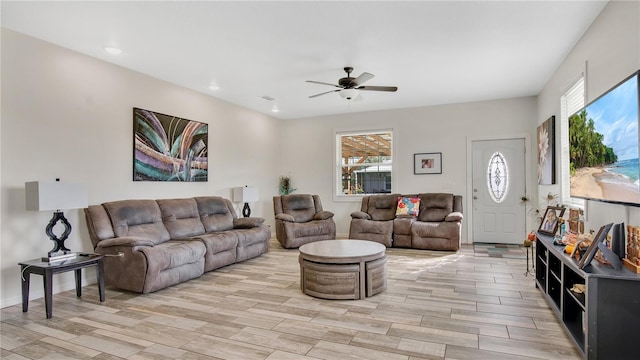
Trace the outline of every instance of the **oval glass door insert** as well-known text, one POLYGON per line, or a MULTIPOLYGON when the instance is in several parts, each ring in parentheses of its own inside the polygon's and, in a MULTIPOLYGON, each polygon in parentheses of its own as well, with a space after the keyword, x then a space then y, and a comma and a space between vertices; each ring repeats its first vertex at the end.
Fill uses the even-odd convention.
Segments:
POLYGON ((509 183, 509 171, 507 161, 503 154, 499 152, 495 152, 490 158, 488 166, 487 184, 490 196, 495 203, 501 203, 505 198, 508 191, 509 183))

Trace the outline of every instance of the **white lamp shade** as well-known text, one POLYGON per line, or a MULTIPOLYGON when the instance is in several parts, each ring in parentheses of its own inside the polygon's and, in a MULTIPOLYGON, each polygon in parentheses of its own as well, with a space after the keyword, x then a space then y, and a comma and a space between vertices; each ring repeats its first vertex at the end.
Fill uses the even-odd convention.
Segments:
POLYGON ((35 181, 37 182, 25 182, 26 211, 39 211, 73 209, 84 208, 88 206, 88 192, 86 186, 83 184, 60 182, 58 181, 50 182, 35 181))
POLYGON ((258 201, 259 197, 258 188, 254 187, 244 186, 246 187, 239 187, 233 188, 233 194, 232 192, 234 202, 243 202, 245 203, 258 201))

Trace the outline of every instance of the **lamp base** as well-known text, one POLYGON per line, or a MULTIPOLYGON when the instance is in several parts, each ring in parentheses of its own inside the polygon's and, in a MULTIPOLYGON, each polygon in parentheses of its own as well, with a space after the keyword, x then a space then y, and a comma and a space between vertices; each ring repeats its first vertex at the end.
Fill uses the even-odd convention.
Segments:
POLYGON ((251 210, 248 203, 246 202, 244 203, 243 212, 242 210, 243 217, 250 217, 251 213, 251 210))
POLYGON ((41 261, 51 263, 60 262, 65 260, 74 259, 78 257, 78 253, 74 253, 70 252, 68 253, 63 253, 58 255, 54 255, 41 258, 41 261))
POLYGON ((72 252, 63 244, 68 237, 72 229, 70 224, 64 216, 63 212, 59 211, 55 211, 52 218, 46 228, 45 232, 54 243, 54 248, 48 252, 48 258, 55 257, 57 252, 61 251, 65 254, 72 252), (53 229, 58 222, 61 222, 64 226, 64 230, 60 237, 53 233, 53 229))

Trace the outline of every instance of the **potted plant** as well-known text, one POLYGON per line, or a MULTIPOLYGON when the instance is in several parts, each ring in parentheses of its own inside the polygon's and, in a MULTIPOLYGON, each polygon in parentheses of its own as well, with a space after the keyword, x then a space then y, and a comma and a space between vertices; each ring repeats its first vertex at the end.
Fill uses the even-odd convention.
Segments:
POLYGON ((279 180, 279 190, 281 195, 287 195, 292 193, 296 191, 297 189, 292 187, 291 182, 291 180, 289 176, 281 176, 279 180))

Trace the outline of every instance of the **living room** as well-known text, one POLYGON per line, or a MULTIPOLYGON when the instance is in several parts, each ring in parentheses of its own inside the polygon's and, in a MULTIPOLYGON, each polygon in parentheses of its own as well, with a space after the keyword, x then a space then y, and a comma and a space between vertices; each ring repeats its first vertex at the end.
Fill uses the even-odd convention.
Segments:
MULTIPOLYGON (((252 205, 252 215, 263 217, 274 228, 272 196, 277 194, 279 176, 290 175, 298 193, 320 194, 325 208, 335 213, 337 233, 344 238, 348 232, 351 212, 359 209, 359 202, 334 201, 333 154, 335 129, 393 129, 395 137, 396 188, 400 193, 447 192, 463 195, 466 214, 462 231, 462 244, 473 244, 469 215, 471 194, 468 178, 469 139, 497 138, 525 134, 529 140, 526 187, 531 200, 550 193, 560 193, 560 185, 537 185, 535 164, 538 155, 535 147, 536 127, 552 115, 560 116, 560 97, 582 72, 586 79, 586 103, 594 99, 640 67, 640 7, 638 3, 612 1, 607 4, 573 49, 568 49, 565 58, 538 95, 401 109, 291 119, 280 119, 102 61, 8 29, 2 28, 2 96, 0 224, 1 260, 1 308, 19 304, 21 300, 19 261, 41 256, 51 246, 43 231, 52 214, 27 212, 24 207, 24 182, 60 178, 64 181, 83 183, 88 187, 90 205, 121 199, 172 198, 213 195, 231 198, 231 188, 244 185, 256 186, 260 191, 260 200, 252 205), (209 123, 209 182, 189 183, 132 182, 132 110, 134 106, 209 123), (443 174, 436 176, 413 176, 413 153, 443 152, 443 174)), ((640 212, 634 207, 588 202, 587 228, 595 228, 610 221, 640 224, 640 212)), ((92 251, 82 210, 65 211, 74 229, 66 245, 77 251, 92 251)), ((73 275, 65 274, 56 279, 55 293, 73 289, 73 275)), ((32 284, 32 300, 42 296, 41 284, 35 280, 32 284)), ((537 229, 535 219, 527 219, 527 229, 537 229)), ((96 281, 90 273, 83 281, 89 285, 96 281)))

